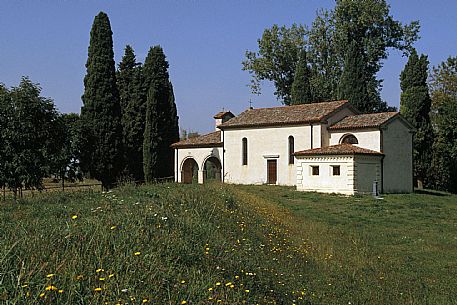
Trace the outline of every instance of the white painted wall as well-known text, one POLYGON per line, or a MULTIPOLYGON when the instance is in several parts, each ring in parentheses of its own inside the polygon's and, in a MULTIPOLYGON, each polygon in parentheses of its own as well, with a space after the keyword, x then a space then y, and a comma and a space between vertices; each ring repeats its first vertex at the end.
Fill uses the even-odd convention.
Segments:
POLYGON ((353 134, 358 140, 359 144, 357 146, 381 152, 381 133, 379 129, 354 129, 356 130, 332 131, 330 129, 330 138, 329 145, 335 145, 340 144, 340 139, 347 134, 353 134))
POLYGON ((401 118, 397 117, 382 130, 383 146, 383 152, 385 156, 383 163, 383 175, 384 181, 383 188, 383 192, 388 193, 396 193, 413 192, 413 179, 412 156, 412 134, 407 126, 403 123, 401 118))
POLYGON ((195 148, 175 149, 175 182, 182 182, 182 166, 184 162, 187 158, 193 158, 197 163, 199 168, 198 175, 198 182, 203 184, 204 170, 204 164, 207 159, 212 156, 217 157, 223 167, 222 158, 222 147, 215 147, 211 148, 195 148))
MULTIPOLYGON (((311 148, 311 128, 309 124, 302 126, 292 126, 244 129, 229 129, 224 131, 225 163, 224 176, 225 174, 225 182, 241 184, 263 184, 267 182, 267 159, 277 159, 277 184, 284 185, 296 185, 296 166, 288 164, 289 157, 288 146, 288 137, 293 135, 295 144, 295 151, 303 150, 311 148), (242 165, 242 139, 247 137, 248 147, 248 165, 242 165)), ((313 137, 314 147, 320 147, 320 124, 313 125, 313 137)))
POLYGON ((337 193, 349 195, 354 195, 354 159, 352 155, 342 156, 296 156, 297 166, 297 190, 302 191, 311 191, 329 193, 337 193), (340 165, 340 176, 333 176, 332 166, 336 165, 340 165), (319 166, 319 176, 313 176, 311 166, 319 166))

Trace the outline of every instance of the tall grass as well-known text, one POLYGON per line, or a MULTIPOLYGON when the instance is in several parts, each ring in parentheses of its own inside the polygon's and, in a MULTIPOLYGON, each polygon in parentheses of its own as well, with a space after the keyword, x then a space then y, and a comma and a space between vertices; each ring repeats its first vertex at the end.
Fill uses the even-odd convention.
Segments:
POLYGON ((287 243, 280 227, 272 224, 244 207, 229 191, 219 185, 199 186, 165 184, 142 187, 125 186, 109 193, 84 192, 68 194, 56 194, 24 200, 18 205, 8 204, 0 207, 0 302, 7 304, 203 304, 219 303, 234 304, 302 304, 313 298, 314 293, 306 290, 301 272, 307 263, 304 255, 287 243))

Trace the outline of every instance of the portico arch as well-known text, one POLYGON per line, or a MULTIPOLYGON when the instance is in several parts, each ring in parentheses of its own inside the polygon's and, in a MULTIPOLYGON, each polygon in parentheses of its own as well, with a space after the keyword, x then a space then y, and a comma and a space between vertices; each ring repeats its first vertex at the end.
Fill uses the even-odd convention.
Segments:
POLYGON ((181 182, 186 183, 198 183, 198 172, 199 168, 197 162, 192 158, 188 158, 184 160, 184 161, 181 168, 181 182))
POLYGON ((219 159, 217 157, 211 156, 205 160, 203 167, 204 171, 204 180, 205 182, 210 181, 221 181, 222 173, 221 174, 222 168, 221 163, 219 159))

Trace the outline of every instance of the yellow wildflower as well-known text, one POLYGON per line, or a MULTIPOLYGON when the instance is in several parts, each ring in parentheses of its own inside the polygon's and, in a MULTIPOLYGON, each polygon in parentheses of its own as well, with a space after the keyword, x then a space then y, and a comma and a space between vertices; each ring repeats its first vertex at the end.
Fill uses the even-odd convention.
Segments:
POLYGON ((114 277, 114 274, 111 274, 107 277, 110 278, 114 277))
POLYGON ((207 291, 213 291, 213 288, 211 287, 207 289, 209 290, 207 291))
POLYGON ((225 286, 229 286, 233 284, 230 282, 229 282, 225 284, 225 286))
POLYGON ((148 299, 144 299, 143 298, 142 303, 146 303, 150 301, 148 299))
POLYGON ((103 290, 102 289, 101 287, 98 287, 94 289, 95 292, 99 292, 103 290))
POLYGON ((103 271, 105 270, 100 268, 95 271, 98 273, 103 271))
POLYGON ((116 226, 111 226, 110 229, 112 230, 116 229, 116 226))
POLYGON ((27 286, 29 285, 25 284, 20 287, 24 288, 29 287, 27 286))
POLYGON ((99 280, 101 281, 105 281, 105 278, 104 277, 100 277, 99 280))
POLYGON ((52 285, 50 285, 46 287, 45 289, 46 291, 50 291, 53 290, 51 291, 58 290, 58 288, 52 285))
POLYGON ((45 296, 45 293, 42 293, 38 296, 42 298, 45 296))
POLYGON ((134 255, 134 256, 138 256, 142 253, 138 251, 139 252, 135 252, 134 255))
POLYGON ((62 294, 64 291, 65 290, 62 289, 58 290, 58 293, 62 294))
POLYGON ((74 220, 75 220, 79 217, 77 215, 73 215, 71 218, 74 220))
POLYGON ((187 301, 183 300, 183 302, 182 300, 180 304, 185 305, 183 304, 187 304, 187 301))
POLYGON ((55 276, 55 274, 51 274, 53 273, 49 274, 45 277, 50 278, 51 278, 55 276))
POLYGON ((218 282, 214 285, 219 286, 222 284, 219 282, 218 282))

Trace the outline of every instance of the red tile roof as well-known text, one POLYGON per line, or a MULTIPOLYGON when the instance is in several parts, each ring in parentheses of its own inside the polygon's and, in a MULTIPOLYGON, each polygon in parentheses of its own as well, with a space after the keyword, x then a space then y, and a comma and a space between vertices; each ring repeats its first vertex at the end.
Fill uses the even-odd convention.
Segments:
POLYGON ((216 119, 222 119, 224 116, 229 115, 233 117, 234 117, 233 113, 232 113, 229 111, 220 111, 222 112, 218 112, 216 115, 215 114, 213 118, 216 119))
POLYGON ((338 110, 346 106, 351 106, 347 100, 343 100, 341 101, 326 102, 307 104, 267 108, 248 109, 239 115, 220 125, 218 127, 222 129, 248 127, 271 126, 276 126, 302 124, 317 122, 324 120, 338 110))
POLYGON ((221 140, 221 131, 217 131, 208 134, 180 141, 171 145, 172 148, 192 148, 213 147, 219 147, 223 146, 223 144, 221 140))
POLYGON ((339 145, 334 145, 326 147, 311 149, 300 151, 294 153, 295 156, 303 156, 324 155, 378 155, 382 156, 383 154, 379 152, 360 147, 350 144, 337 144, 339 145))
POLYGON ((355 115, 346 117, 338 122, 329 127, 330 130, 349 129, 362 128, 374 128, 379 127, 399 114, 398 112, 385 112, 383 113, 376 113, 355 115))

